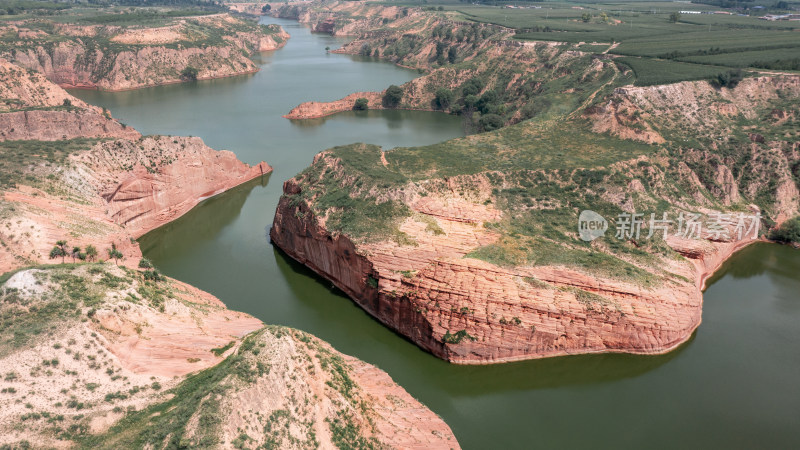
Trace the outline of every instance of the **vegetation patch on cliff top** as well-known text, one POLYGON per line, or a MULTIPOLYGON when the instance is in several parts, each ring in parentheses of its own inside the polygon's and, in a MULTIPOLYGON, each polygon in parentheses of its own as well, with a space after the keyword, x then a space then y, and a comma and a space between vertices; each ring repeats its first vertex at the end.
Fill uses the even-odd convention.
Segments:
POLYGON ((14 141, 0 141, 0 189, 14 188, 19 183, 23 183, 28 185, 37 186, 47 182, 47 176, 52 175, 60 168, 65 167, 69 155, 81 151, 88 150, 100 140, 98 139, 78 138, 64 141, 40 141, 36 140, 14 141))

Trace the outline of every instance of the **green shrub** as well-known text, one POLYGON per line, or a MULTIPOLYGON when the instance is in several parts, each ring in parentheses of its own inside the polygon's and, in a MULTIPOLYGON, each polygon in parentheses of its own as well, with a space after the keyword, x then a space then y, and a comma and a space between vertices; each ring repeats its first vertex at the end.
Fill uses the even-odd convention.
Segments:
POLYGON ((480 127, 485 131, 492 131, 503 127, 504 123, 503 118, 496 114, 486 114, 480 118, 479 123, 480 127))
POLYGON ((150 281, 159 281, 163 280, 163 277, 157 270, 153 269, 152 270, 148 270, 143 273, 143 276, 145 280, 150 281))
POLYGON ((199 71, 195 68, 191 66, 187 66, 181 71, 180 76, 181 80, 186 81, 196 81, 198 77, 199 71))
POLYGON ((798 216, 785 222, 779 227, 771 231, 769 235, 770 239, 778 242, 787 243, 800 243, 800 216, 798 216))
POLYGON ((368 103, 368 99, 366 98, 358 98, 355 102, 353 108, 353 110, 368 110, 369 108, 368 103))
POLYGON ((435 93, 434 104, 434 108, 442 110, 447 110, 450 106, 454 98, 454 94, 450 89, 444 88, 438 88, 435 93))
POLYGON ((403 96, 403 92, 401 88, 395 85, 391 85, 386 91, 383 96, 382 101, 383 106, 389 108, 395 108, 399 105, 401 101, 403 96))
POLYGON ((731 88, 735 88, 738 84, 744 77, 743 71, 738 69, 722 73, 717 75, 716 79, 712 80, 712 84, 720 88, 724 87, 731 88))
POLYGON ((476 338, 468 334, 465 330, 461 330, 452 335, 449 331, 449 329, 442 338, 442 342, 448 344, 457 344, 461 342, 465 338, 475 342, 476 338))
POLYGON ((368 285, 374 289, 377 289, 378 287, 378 280, 375 278, 371 276, 369 276, 368 275, 367 280, 368 285))

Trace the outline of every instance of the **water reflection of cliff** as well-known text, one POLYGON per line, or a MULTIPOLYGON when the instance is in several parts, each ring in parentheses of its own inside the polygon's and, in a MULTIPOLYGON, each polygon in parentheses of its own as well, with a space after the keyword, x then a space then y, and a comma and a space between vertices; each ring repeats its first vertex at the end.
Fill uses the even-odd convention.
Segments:
POLYGON ((737 279, 746 279, 766 274, 770 276, 774 281, 780 283, 782 279, 796 279, 800 271, 800 258, 797 250, 787 246, 780 246, 773 244, 758 242, 743 249, 728 259, 709 281, 709 286, 718 281, 725 276, 731 276, 737 279))
POLYGON ((425 114, 445 114, 443 113, 437 113, 403 110, 368 110, 366 111, 345 111, 319 118, 307 119, 290 119, 292 125, 303 128, 311 128, 323 125, 329 121, 333 121, 340 122, 344 124, 363 124, 365 119, 375 121, 383 121, 389 129, 401 129, 404 121, 411 120, 423 122, 431 117, 425 114))
POLYGON ((214 241, 221 229, 230 224, 240 215, 246 200, 256 186, 266 187, 269 181, 270 173, 238 186, 204 201, 181 217, 141 237, 139 241, 142 253, 157 261, 161 256, 181 254, 205 241, 214 241), (190 235, 185 234, 187 230, 191 231, 190 235))

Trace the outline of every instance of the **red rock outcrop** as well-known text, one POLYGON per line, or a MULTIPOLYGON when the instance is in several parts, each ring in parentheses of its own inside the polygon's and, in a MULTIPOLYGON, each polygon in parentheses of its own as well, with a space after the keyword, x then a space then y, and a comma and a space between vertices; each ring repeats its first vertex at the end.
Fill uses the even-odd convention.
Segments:
POLYGON ((352 110, 357 99, 365 97, 368 101, 368 109, 383 109, 382 102, 382 92, 358 92, 349 95, 339 100, 328 102, 305 102, 292 109, 289 113, 282 117, 290 119, 308 119, 325 117, 331 115, 344 111, 352 110))
MULTIPOLYGON (((426 232, 425 225, 409 219, 399 229, 417 241, 416 246, 401 246, 391 242, 356 246, 347 236, 329 233, 305 203, 296 204, 284 197, 279 204, 270 234, 272 241, 289 255, 331 281, 374 317, 435 355, 452 362, 468 364, 500 362, 581 353, 606 352, 654 354, 667 352, 684 342, 701 322, 702 294, 706 279, 734 252, 754 241, 720 242, 685 240, 670 240, 670 244, 689 260, 667 262, 666 271, 674 275, 662 285, 650 288, 593 275, 588 275, 566 267, 526 267, 506 268, 468 257, 470 251, 493 242, 498 237, 478 224, 466 222, 453 215, 443 214, 434 216, 445 234, 437 235, 426 232), (583 292, 603 296, 588 298, 583 292)), ((285 194, 297 194, 302 188, 290 179, 284 186, 285 194)))
MULTIPOLYGON (((267 326, 252 316, 227 309, 217 298, 168 277, 154 283, 143 279, 141 273, 108 263, 25 269, 10 277, 0 294, 5 301, 9 290, 32 306, 50 306, 75 293, 63 290, 63 277, 81 281, 88 291, 78 293, 94 299, 91 309, 78 300, 79 318, 68 314, 49 318, 50 334, 10 349, 4 333, 0 351, 0 364, 11 372, 30 375, 0 380, 7 395, 0 397, 0 445, 9 445, 24 440, 38 447, 65 446, 69 438, 54 439, 48 423, 33 420, 24 428, 18 426, 32 407, 69 414, 69 385, 89 385, 82 397, 81 414, 73 419, 98 439, 107 439, 102 448, 130 448, 138 435, 124 443, 126 432, 103 433, 125 416, 119 409, 134 408, 138 410, 173 400, 163 411, 166 415, 176 404, 180 407, 206 394, 207 383, 184 383, 184 378, 215 366, 214 377, 226 379, 226 395, 221 399, 215 434, 217 448, 235 448, 243 429, 261 431, 281 413, 285 413, 286 433, 252 433, 251 446, 269 443, 278 448, 292 448, 304 438, 321 448, 336 448, 336 419, 348 422, 348 432, 383 448, 456 449, 459 445, 448 425, 376 367, 339 352, 317 338, 297 330, 276 326, 267 326), (37 382, 42 359, 60 360, 59 367, 72 377, 55 377, 44 387, 37 382), (16 390, 25 392, 25 405, 12 395, 16 390), (179 387, 185 395, 176 399, 170 390, 179 387), (91 357, 80 357, 84 349, 91 349, 91 357)), ((177 424, 189 430, 182 438, 191 439, 197 419, 182 416, 177 424)), ((0 301, 0 313, 22 315, 15 302, 0 301)))
MULTIPOLYGON (((442 215, 435 218, 445 233, 440 236, 426 232, 425 225, 408 219, 400 229, 417 241, 417 246, 402 246, 389 242, 356 246, 345 235, 329 233, 303 202, 296 206, 286 197, 279 204, 270 235, 273 242, 292 257, 334 283, 367 311, 389 327, 408 337, 424 349, 448 361, 466 364, 500 362, 577 353, 616 352, 651 354, 669 351, 687 339, 700 323, 702 300, 699 281, 688 283, 676 279, 653 289, 581 273, 565 267, 504 268, 465 256, 473 249, 490 243, 497 237, 480 225, 442 215), (588 305, 574 289, 604 296, 605 302, 588 305)), ((686 279, 699 280, 703 275, 692 264, 675 262, 669 271, 686 279)), ((284 186, 285 194, 297 193, 302 188, 290 179, 284 186)), ((712 258, 721 250, 713 249, 702 258, 712 258)))
POLYGON ((20 111, 0 114, 0 140, 39 140, 50 141, 80 138, 108 138, 137 139, 142 135, 132 128, 127 127, 114 120, 110 120, 95 111, 54 111, 33 110, 29 111, 20 111))
MULTIPOLYGON (((677 239, 671 234, 665 243, 684 258, 660 251, 648 262, 637 262, 643 275, 626 276, 597 267, 587 273, 577 265, 497 265, 471 256, 478 249, 495 248, 503 252, 513 252, 525 241, 510 241, 496 229, 508 211, 495 209, 494 189, 485 174, 410 182, 383 188, 370 187, 370 177, 345 163, 346 150, 319 153, 310 170, 286 182, 270 233, 272 242, 287 254, 329 280, 378 320, 440 358, 463 364, 493 363, 580 353, 613 352, 652 354, 668 352, 688 339, 701 322, 702 291, 708 278, 736 251, 755 241, 749 231, 733 240, 719 236, 705 228, 701 239, 677 239), (357 199, 359 190, 370 193, 367 201, 399 201, 410 209, 391 236, 353 239, 346 234, 330 231, 326 224, 340 213, 336 207, 318 210, 313 203, 329 189, 336 191, 349 183, 357 199), (319 177, 332 177, 317 184, 319 177)), ((782 216, 797 210, 797 199, 793 197, 784 205, 778 200, 770 216, 782 216)), ((392 167, 391 154, 377 153, 373 156, 385 166, 392 167)), ((641 196, 646 191, 641 181, 626 186, 641 196)), ((591 252, 604 253, 604 244, 593 243, 591 252)), ((705 217, 714 217, 715 208, 700 208, 705 217)), ((710 206, 721 207, 724 199, 710 206)), ((635 159, 626 165, 638 167, 635 159)))
POLYGON ((206 146, 200 138, 163 137, 159 138, 146 138, 136 142, 119 141, 100 144, 90 152, 79 154, 72 160, 88 169, 82 175, 96 186, 98 194, 106 203, 109 217, 136 237, 178 218, 203 200, 257 177, 270 173, 273 169, 264 162, 251 166, 239 161, 232 152, 214 150, 206 146), (148 165, 149 162, 159 161, 154 165, 148 165))

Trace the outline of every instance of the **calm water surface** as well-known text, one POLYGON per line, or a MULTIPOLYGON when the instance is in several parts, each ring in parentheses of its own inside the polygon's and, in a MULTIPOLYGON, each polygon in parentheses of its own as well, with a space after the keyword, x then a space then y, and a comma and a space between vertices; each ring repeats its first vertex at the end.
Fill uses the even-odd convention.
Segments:
POLYGON ((197 135, 214 148, 229 149, 250 164, 264 159, 276 168, 273 174, 208 200, 178 220, 141 238, 143 252, 168 274, 217 295, 231 308, 247 312, 269 323, 287 325, 309 331, 343 351, 381 367, 413 395, 443 417, 466 449, 504 448, 800 448, 800 252, 784 247, 759 244, 746 249, 729 262, 705 294, 704 323, 689 343, 665 356, 589 355, 480 367, 454 366, 438 360, 376 322, 328 284, 272 247, 266 237, 284 181, 307 166, 315 153, 332 146, 359 141, 391 147, 428 144, 462 135, 459 118, 435 113, 392 111, 349 112, 316 121, 294 122, 279 117, 304 100, 334 100, 354 91, 377 90, 412 79, 418 74, 386 64, 326 53, 323 48, 341 46, 342 40, 312 33, 295 22, 265 18, 269 22, 280 23, 293 36, 285 48, 263 56, 262 71, 255 75, 119 93, 75 92, 82 99, 108 108, 112 114, 146 134, 197 135))

